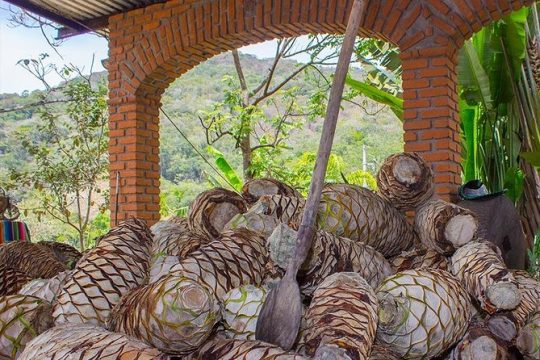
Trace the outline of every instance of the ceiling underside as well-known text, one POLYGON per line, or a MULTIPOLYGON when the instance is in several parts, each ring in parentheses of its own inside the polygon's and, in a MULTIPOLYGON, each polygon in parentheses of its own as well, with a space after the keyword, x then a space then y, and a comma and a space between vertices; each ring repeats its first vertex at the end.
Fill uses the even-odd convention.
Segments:
POLYGON ((58 37, 61 38, 92 31, 99 31, 103 33, 107 32, 108 17, 114 14, 120 13, 139 8, 155 3, 165 2, 167 0, 4 0, 25 10, 55 22, 65 27, 59 31, 58 37))

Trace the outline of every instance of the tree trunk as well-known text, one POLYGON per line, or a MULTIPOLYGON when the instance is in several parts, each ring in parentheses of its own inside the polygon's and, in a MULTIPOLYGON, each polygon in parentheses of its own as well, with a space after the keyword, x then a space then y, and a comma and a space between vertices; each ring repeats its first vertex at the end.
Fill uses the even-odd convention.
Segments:
POLYGON ((526 238, 527 244, 530 249, 533 246, 535 233, 540 229, 540 177, 537 171, 528 163, 522 161, 521 167, 525 174, 524 192, 519 204, 519 211, 522 217, 522 223, 526 238))
POLYGON ((253 175, 251 170, 252 158, 252 153, 250 135, 248 132, 241 140, 240 144, 240 148, 242 153, 243 165, 243 169, 244 181, 253 180, 253 175))
POLYGON ((84 236, 84 235, 83 231, 80 230, 79 232, 78 230, 79 238, 80 251, 83 252, 85 251, 84 236))
MULTIPOLYGON (((250 170, 252 157, 251 138, 250 140, 251 128, 249 131, 245 131, 243 136, 240 140, 240 148, 242 153, 243 165, 243 169, 244 181, 250 180, 253 178, 252 174, 250 170)), ((239 55, 237 50, 233 50, 232 53, 235 67, 240 84, 242 92, 243 98, 243 106, 248 107, 250 103, 249 94, 245 78, 240 60, 239 55)))

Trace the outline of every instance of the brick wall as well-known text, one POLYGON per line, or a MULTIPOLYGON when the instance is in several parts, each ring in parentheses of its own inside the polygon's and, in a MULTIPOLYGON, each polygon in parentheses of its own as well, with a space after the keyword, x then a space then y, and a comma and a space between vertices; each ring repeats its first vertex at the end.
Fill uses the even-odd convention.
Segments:
MULTIPOLYGON (((145 219, 152 223, 159 219, 159 109, 161 95, 172 81, 198 64, 219 53, 246 45, 276 38, 321 33, 343 33, 353 0, 173 0, 111 17, 109 21, 110 155, 111 195, 113 199, 116 193, 116 173, 120 173, 120 180, 118 220, 133 216, 145 219)), ((433 166, 438 193, 445 198, 451 198, 460 183, 460 148, 456 77, 457 52, 465 40, 484 25, 530 3, 534 0, 368 0, 367 12, 359 35, 377 37, 398 45, 402 53, 405 108, 404 138, 406 143, 405 150, 420 152, 433 166)), ((111 201, 112 219, 115 218, 114 201, 111 201)))

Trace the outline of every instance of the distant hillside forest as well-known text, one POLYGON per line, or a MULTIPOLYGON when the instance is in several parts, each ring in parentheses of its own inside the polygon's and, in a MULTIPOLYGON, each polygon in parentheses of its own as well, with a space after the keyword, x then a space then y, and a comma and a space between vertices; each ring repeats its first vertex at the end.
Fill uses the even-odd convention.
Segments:
MULTIPOLYGON (((359 96, 350 101, 344 102, 338 125, 328 177, 338 181, 344 176, 354 176, 363 167, 362 154, 364 145, 367 153, 367 172, 375 174, 382 160, 389 155, 403 150, 402 125, 398 118, 386 107, 359 96)), ((216 103, 224 101, 228 81, 236 76, 232 55, 228 52, 203 63, 179 78, 168 88, 162 99, 163 108, 196 148, 213 163, 215 154, 208 151, 205 132, 201 125, 201 119, 213 110, 216 103)), ((166 118, 161 117, 160 147, 162 196, 162 215, 182 214, 196 195, 211 186, 211 180, 220 178, 166 118)), ((279 148, 262 151, 253 156, 257 176, 273 176, 292 183, 303 191, 307 188, 322 125, 322 116, 299 116, 293 119, 290 132, 279 148)), ((17 94, 0 94, 0 109, 23 107, 21 110, 0 113, 0 183, 6 180, 9 169, 26 167, 31 155, 21 145, 21 136, 40 137, 34 126, 38 116, 37 108, 23 108, 27 104, 35 102, 39 99, 40 90, 35 90, 17 94)), ((294 87, 297 102, 307 106, 325 105, 326 97, 313 97, 319 86, 309 74, 303 74, 287 86, 294 87)), ((48 240, 55 238, 69 241, 69 229, 59 236, 59 225, 52 220, 39 222, 28 214, 27 219, 39 239, 48 240)), ((241 176, 242 172, 242 157, 233 140, 225 137, 213 145, 241 176)), ((240 55, 246 80, 255 82, 271 64, 271 60, 259 59, 250 55, 240 55)), ((271 117, 280 113, 280 104, 263 108, 266 116, 271 117)), ((21 208, 28 207, 27 193, 16 193, 21 208)), ((59 102, 50 106, 59 113, 63 113, 66 103, 59 102)), ((91 79, 97 82, 106 80, 106 73, 95 73, 91 79)), ((108 222, 106 214, 95 214, 101 227, 108 222)), ((293 67, 297 65, 293 60, 285 60, 278 66, 283 67, 293 67)), ((318 69, 330 77, 333 71, 329 66, 318 69)), ((362 77, 361 69, 355 69, 355 76, 362 77)), ((279 67, 276 72, 278 79, 281 73, 279 67)), ((100 185, 105 189, 107 182, 100 185)))

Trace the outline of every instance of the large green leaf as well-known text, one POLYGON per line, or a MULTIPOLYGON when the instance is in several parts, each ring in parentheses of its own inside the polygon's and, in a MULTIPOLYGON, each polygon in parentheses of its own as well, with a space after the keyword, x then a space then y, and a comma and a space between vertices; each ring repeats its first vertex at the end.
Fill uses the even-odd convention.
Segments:
POLYGON ((502 35, 502 39, 509 58, 512 63, 512 71, 514 79, 518 80, 521 69, 526 53, 526 41, 527 35, 525 26, 529 12, 528 7, 524 7, 519 10, 513 12, 508 16, 503 19, 506 28, 502 35))
POLYGON ((223 154, 212 146, 208 146, 207 149, 208 153, 214 157, 216 165, 219 170, 230 186, 234 188, 234 190, 239 191, 242 189, 243 184, 240 178, 236 172, 225 158, 223 154))
POLYGON ((520 156, 532 165, 538 168, 540 168, 540 151, 533 151, 529 152, 524 152, 520 153, 520 156))
POLYGON ((477 147, 476 145, 478 141, 477 132, 477 108, 468 106, 464 101, 460 101, 461 111, 461 124, 463 133, 464 147, 465 152, 463 157, 464 161, 464 165, 463 169, 464 173, 464 180, 467 181, 473 180, 478 178, 477 153, 477 147))
POLYGON ((507 170, 505 175, 504 182, 504 188, 507 190, 506 195, 516 203, 520 200, 524 190, 524 181, 525 177, 523 171, 517 167, 512 167, 507 170))
POLYGON ((403 99, 400 98, 377 88, 374 86, 364 82, 352 79, 350 76, 347 76, 346 83, 353 89, 359 92, 365 96, 373 100, 385 105, 389 106, 390 108, 402 122, 403 120, 403 99))
POLYGON ((462 93, 473 91, 478 93, 473 97, 465 98, 468 104, 473 105, 473 103, 477 101, 482 103, 485 108, 489 111, 493 108, 493 104, 490 85, 490 79, 485 69, 480 60, 479 52, 482 47, 480 46, 475 47, 472 41, 466 41, 462 51, 462 55, 459 80, 460 80, 460 84, 464 89, 462 93))

